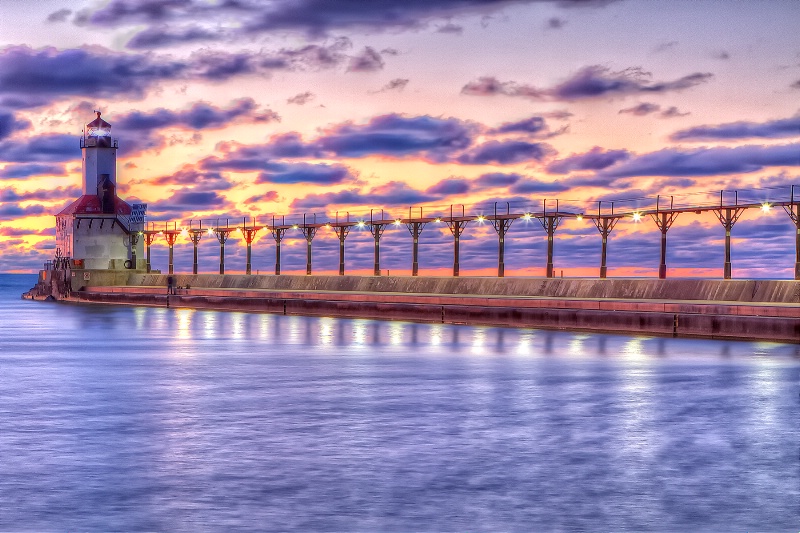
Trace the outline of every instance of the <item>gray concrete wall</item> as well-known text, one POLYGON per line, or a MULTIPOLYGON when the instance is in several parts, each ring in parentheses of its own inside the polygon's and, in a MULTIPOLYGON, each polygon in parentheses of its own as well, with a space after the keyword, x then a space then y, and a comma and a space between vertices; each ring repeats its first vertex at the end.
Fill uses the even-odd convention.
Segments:
MULTIPOLYGON (((200 288, 222 288, 300 291, 390 292, 405 293, 493 295, 502 296, 536 296, 553 298, 686 300, 736 302, 800 303, 800 282, 792 280, 761 280, 667 279, 569 279, 471 277, 378 277, 366 276, 220 275, 203 274, 199 275, 174 275, 176 285, 200 288)), ((78 271, 73 279, 73 289, 77 290, 82 286, 112 286, 117 285, 166 287, 168 275, 135 273, 123 271, 90 271, 90 280, 84 282, 82 272, 78 271)))

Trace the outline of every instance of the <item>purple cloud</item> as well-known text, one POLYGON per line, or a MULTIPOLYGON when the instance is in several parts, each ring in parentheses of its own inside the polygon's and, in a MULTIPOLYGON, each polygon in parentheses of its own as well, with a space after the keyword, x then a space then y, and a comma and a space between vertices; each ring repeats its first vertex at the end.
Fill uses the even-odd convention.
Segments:
POLYGON ((66 21, 67 19, 73 12, 69 9, 61 9, 51 13, 47 16, 46 21, 52 23, 58 23, 66 21))
POLYGON ((128 41, 126 46, 131 49, 150 49, 196 42, 201 41, 210 41, 219 40, 222 36, 218 33, 196 25, 178 28, 173 29, 166 25, 150 26, 142 31, 136 34, 128 41))
POLYGON ((426 203, 440 199, 442 196, 421 192, 402 182, 390 182, 384 185, 374 188, 364 194, 357 189, 318 194, 312 194, 302 198, 295 199, 290 206, 293 209, 308 209, 327 208, 331 206, 368 206, 372 205, 384 207, 417 205, 426 203))
POLYGON ((394 114, 375 117, 365 125, 355 125, 348 123, 335 128, 319 139, 315 144, 323 150, 341 157, 360 157, 376 154, 398 157, 419 154, 438 160, 446 159, 452 152, 466 148, 471 144, 473 128, 465 123, 456 119, 441 119, 428 116, 406 117, 394 114))
POLYGON ((489 188, 504 187, 512 185, 518 182, 522 177, 521 175, 514 173, 487 173, 482 175, 475 180, 475 184, 482 189, 489 188))
POLYGON ((383 69, 384 65, 383 59, 379 53, 370 47, 365 47, 361 54, 355 56, 350 59, 350 63, 347 69, 348 72, 375 72, 383 69))
POLYGON ((546 28, 551 29, 561 29, 567 24, 567 20, 557 17, 552 17, 548 19, 546 24, 546 28))
POLYGON ((661 109, 661 105, 645 102, 639 104, 632 107, 623 109, 618 112, 620 115, 625 113, 639 116, 644 116, 658 111, 661 109))
POLYGON ((643 93, 661 93, 684 90, 709 81, 714 75, 709 73, 694 73, 672 81, 662 82, 649 82, 651 74, 639 68, 630 68, 613 73, 609 68, 598 65, 584 67, 564 82, 548 88, 539 88, 529 85, 512 82, 501 82, 493 77, 483 77, 467 84, 462 89, 462 94, 484 96, 500 94, 539 100, 574 101, 585 99, 620 96, 643 93))
POLYGON ((530 118, 515 122, 507 122, 492 130, 490 130, 490 133, 506 134, 507 133, 523 133, 536 134, 547 131, 547 126, 545 120, 540 116, 532 116, 530 118))
POLYGON ((670 140, 683 141, 736 140, 754 138, 768 138, 773 139, 777 138, 800 137, 800 114, 790 118, 774 120, 759 123, 742 121, 717 125, 704 125, 681 130, 671 135, 670 140))
POLYGON ((463 32, 463 26, 459 25, 449 22, 437 28, 436 32, 439 33, 458 35, 461 35, 463 32))
POLYGON ((406 87, 409 82, 409 79, 397 78, 390 81, 379 90, 376 92, 384 92, 394 90, 402 91, 406 87))
POLYGON ((572 156, 552 162, 547 167, 547 171, 554 174, 566 174, 574 171, 597 170, 601 170, 630 158, 631 154, 625 150, 604 150, 599 147, 593 147, 590 151, 583 154, 572 155, 572 156))
POLYGON ((461 194, 466 194, 470 189, 470 182, 467 180, 459 178, 447 178, 449 179, 442 180, 428 188, 425 193, 446 196, 448 195, 461 194))
POLYGON ((219 128, 244 119, 245 122, 269 122, 281 119, 275 112, 269 110, 259 113, 257 103, 251 98, 241 98, 234 101, 230 107, 226 109, 213 106, 204 102, 196 102, 187 109, 182 111, 177 111, 161 108, 148 112, 135 111, 128 114, 115 117, 114 122, 114 127, 119 129, 133 132, 154 130, 169 127, 179 127, 195 129, 219 128))
POLYGON ((46 201, 65 200, 77 197, 81 194, 79 189, 66 189, 62 188, 48 189, 40 189, 32 191, 18 192, 9 188, 0 191, 0 202, 46 201))
POLYGON ((12 113, 6 111, 0 110, 0 140, 8 137, 16 131, 24 130, 30 127, 31 123, 26 120, 17 119, 12 113))
MULTIPOLYGON (((23 163, 19 164, 6 164, 4 168, 0 170, 0 179, 16 179, 27 178, 33 176, 63 176, 66 174, 63 166, 50 164, 36 163, 23 163)), ((78 153, 77 149, 73 146, 75 157, 78 153)))
POLYGON ((289 104, 304 105, 314 99, 315 95, 309 91, 305 91, 287 99, 287 103, 289 104))
POLYGON ((298 163, 270 163, 267 169, 258 175, 257 183, 289 184, 298 184, 302 183, 324 185, 335 185, 354 178, 349 169, 343 165, 315 164, 302 162, 298 163))
POLYGON ((800 144, 765 146, 749 145, 732 148, 720 147, 699 149, 687 151, 670 148, 630 158, 620 164, 603 170, 603 174, 610 177, 661 176, 706 176, 756 172, 766 167, 779 166, 800 166, 800 144))
POLYGON ((79 157, 80 150, 77 136, 62 134, 52 134, 48 135, 39 135, 26 140, 16 141, 8 140, 0 142, 0 161, 26 163, 44 163, 72 161, 79 157))
POLYGON ((532 143, 521 141, 489 141, 458 156, 457 161, 463 164, 511 164, 529 161, 539 161, 552 150, 547 145, 540 143, 532 143))
POLYGON ((554 182, 547 182, 535 179, 522 179, 514 184, 510 189, 510 193, 517 194, 545 193, 562 192, 568 190, 569 186, 562 183, 554 182))

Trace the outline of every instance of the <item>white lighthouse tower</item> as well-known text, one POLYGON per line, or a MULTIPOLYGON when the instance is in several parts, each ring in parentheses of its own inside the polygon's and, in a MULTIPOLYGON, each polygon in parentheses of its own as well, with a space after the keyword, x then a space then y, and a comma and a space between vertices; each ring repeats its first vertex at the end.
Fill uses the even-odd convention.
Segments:
POLYGON ((101 118, 101 113, 96 110, 96 119, 87 124, 80 142, 82 153, 82 196, 76 200, 56 215, 56 256, 70 260, 72 269, 87 269, 116 270, 145 268, 142 252, 143 246, 138 234, 140 228, 131 218, 132 206, 116 195, 116 155, 118 143, 111 135, 111 125, 101 118))

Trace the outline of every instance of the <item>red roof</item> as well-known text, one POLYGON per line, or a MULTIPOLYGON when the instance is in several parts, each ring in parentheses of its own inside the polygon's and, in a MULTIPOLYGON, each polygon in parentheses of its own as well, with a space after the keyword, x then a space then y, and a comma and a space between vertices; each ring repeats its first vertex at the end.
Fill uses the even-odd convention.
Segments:
MULTIPOLYGON (((96 195, 83 195, 70 204, 55 216, 83 214, 94 214, 103 215, 100 198, 96 195)), ((119 197, 115 197, 115 208, 114 213, 121 215, 130 215, 132 210, 130 205, 119 197)))

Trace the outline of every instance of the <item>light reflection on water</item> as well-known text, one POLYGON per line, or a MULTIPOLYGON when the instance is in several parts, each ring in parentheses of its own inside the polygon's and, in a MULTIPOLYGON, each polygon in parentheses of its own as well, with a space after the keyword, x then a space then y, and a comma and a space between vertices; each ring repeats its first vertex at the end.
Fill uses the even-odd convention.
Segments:
POLYGON ((8 333, 0 339, 0 530, 425 530, 793 530, 800 521, 799 408, 800 352, 797 345, 638 337, 516 329, 170 309, 61 305, 20 301, 19 294, 33 284, 33 278, 0 276, 0 306, 8 333))

